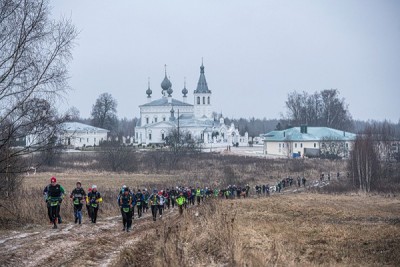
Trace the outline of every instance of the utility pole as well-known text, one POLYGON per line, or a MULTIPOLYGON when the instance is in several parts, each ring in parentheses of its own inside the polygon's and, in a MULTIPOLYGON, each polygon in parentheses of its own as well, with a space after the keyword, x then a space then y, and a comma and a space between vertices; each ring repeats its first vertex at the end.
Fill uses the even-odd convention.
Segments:
POLYGON ((178 141, 180 145, 180 132, 179 117, 179 108, 177 112, 178 120, 178 127, 177 125, 178 133, 178 141))

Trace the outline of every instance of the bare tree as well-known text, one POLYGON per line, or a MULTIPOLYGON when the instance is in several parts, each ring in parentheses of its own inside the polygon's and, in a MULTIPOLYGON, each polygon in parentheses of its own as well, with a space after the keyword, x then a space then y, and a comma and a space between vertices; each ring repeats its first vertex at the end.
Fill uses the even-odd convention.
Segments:
POLYGON ((301 94, 295 91, 288 94, 288 99, 286 103, 288 119, 290 120, 292 125, 298 125, 305 124, 311 126, 324 126, 344 130, 350 130, 352 127, 352 119, 348 109, 348 106, 345 102, 344 98, 339 98, 339 91, 336 89, 329 89, 309 95, 306 91, 301 94))
POLYGON ((351 155, 350 168, 352 172, 353 178, 358 181, 359 188, 361 191, 370 192, 371 188, 371 184, 373 180, 377 178, 379 171, 380 165, 379 167, 378 154, 375 149, 373 137, 370 132, 365 134, 357 136, 354 145, 351 155))
POLYGON ((342 158, 347 156, 347 151, 346 142, 337 137, 331 137, 327 136, 322 138, 320 148, 321 146, 321 153, 325 158, 336 159, 342 158))
POLYGON ((124 136, 125 137, 134 137, 135 131, 135 127, 137 123, 138 119, 136 118, 131 119, 123 118, 118 120, 118 137, 121 138, 124 136))
MULTIPOLYGON (((20 160, 22 156, 37 151, 42 151, 48 149, 48 140, 57 133, 59 123, 64 120, 58 116, 54 106, 55 101, 68 89, 67 82, 67 64, 71 57, 71 52, 77 33, 74 27, 69 20, 54 21, 49 18, 49 2, 45 0, 32 1, 26 0, 2 0, 0 4, 0 140, 0 173, 2 180, 11 181, 24 171, 27 160, 20 160), (25 144, 20 144, 17 148, 15 143, 21 140, 26 140, 25 144)), ((10 192, 14 189, 4 185, 0 189, 10 192)))
POLYGON ((189 154, 198 153, 201 149, 201 144, 199 140, 195 140, 191 135, 190 132, 182 131, 178 129, 172 129, 168 134, 166 138, 166 143, 169 147, 171 152, 170 161, 171 166, 175 165, 178 161, 182 159, 189 154))
POLYGON ((199 151, 200 147, 200 143, 191 136, 190 132, 180 130, 176 129, 172 129, 168 134, 166 138, 166 144, 170 147, 171 151, 175 153, 186 152, 195 152, 199 151))
POLYGON ((133 148, 120 145, 118 141, 106 141, 101 143, 101 150, 100 163, 103 168, 107 170, 116 171, 133 171, 136 169, 135 160, 135 156, 133 148))
POLYGON ((321 90, 322 108, 322 112, 321 116, 322 124, 325 126, 340 129, 348 129, 351 125, 351 118, 350 114, 348 110, 348 106, 345 102, 344 98, 339 98, 339 91, 336 89, 327 89, 322 91, 321 90))
POLYGON ((66 113, 66 117, 68 121, 79 121, 80 119, 80 111, 75 107, 73 106, 69 108, 66 113))
MULTIPOLYGON (((288 110, 288 116, 291 121, 295 124, 300 124, 305 123, 307 122, 303 122, 302 113, 304 99, 304 95, 302 95, 295 91, 289 94, 288 95, 288 99, 285 103, 288 110)), ((305 91, 304 94, 306 94, 305 91)))
POLYGON ((106 129, 110 131, 115 134, 116 127, 118 123, 117 114, 116 116, 117 110, 117 101, 113 98, 111 94, 107 93, 102 93, 97 99, 95 104, 93 105, 91 114, 92 116, 92 122, 94 126, 106 129))

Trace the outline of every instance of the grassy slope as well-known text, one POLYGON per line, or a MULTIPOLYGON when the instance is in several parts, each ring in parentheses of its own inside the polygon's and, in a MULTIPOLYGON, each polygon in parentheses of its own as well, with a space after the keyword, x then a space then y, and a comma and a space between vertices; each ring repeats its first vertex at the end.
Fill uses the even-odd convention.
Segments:
POLYGON ((140 265, 144 258, 157 266, 175 266, 180 265, 213 266, 308 266, 316 265, 341 266, 345 265, 364 266, 390 265, 397 267, 400 263, 400 198, 371 197, 355 195, 341 196, 302 193, 289 195, 273 196, 268 198, 222 201, 197 209, 192 209, 182 218, 167 222, 143 241, 143 246, 125 249, 116 265, 123 266, 134 264, 140 265), (156 250, 142 249, 149 244, 160 244, 156 250))

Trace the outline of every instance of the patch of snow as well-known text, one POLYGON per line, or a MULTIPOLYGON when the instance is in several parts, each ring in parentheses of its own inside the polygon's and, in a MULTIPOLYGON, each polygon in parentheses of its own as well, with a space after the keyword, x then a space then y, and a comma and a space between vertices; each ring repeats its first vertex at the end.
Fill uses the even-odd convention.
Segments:
POLYGON ((23 238, 33 235, 39 234, 41 232, 35 232, 31 233, 22 233, 12 236, 0 240, 0 244, 2 244, 10 240, 16 239, 23 238))

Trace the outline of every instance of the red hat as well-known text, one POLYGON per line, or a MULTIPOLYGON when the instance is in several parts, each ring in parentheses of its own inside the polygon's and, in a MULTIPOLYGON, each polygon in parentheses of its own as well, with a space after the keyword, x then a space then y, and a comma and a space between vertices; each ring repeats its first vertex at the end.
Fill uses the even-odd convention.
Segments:
POLYGON ((88 190, 88 192, 91 192, 92 190, 91 186, 88 190))
POLYGON ((56 178, 54 177, 51 178, 51 183, 56 182, 56 178))

